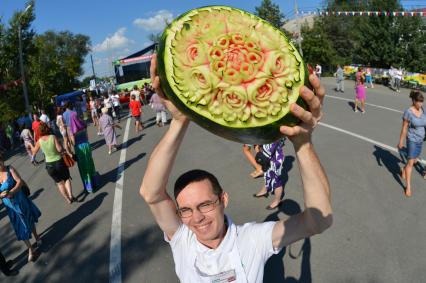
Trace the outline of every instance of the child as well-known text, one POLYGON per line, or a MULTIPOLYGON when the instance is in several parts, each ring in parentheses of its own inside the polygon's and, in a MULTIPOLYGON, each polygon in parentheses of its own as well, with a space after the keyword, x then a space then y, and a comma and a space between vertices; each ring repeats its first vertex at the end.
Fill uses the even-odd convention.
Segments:
POLYGON ((136 97, 133 93, 131 96, 131 100, 129 104, 129 107, 131 111, 131 115, 134 119, 135 121, 135 125, 136 133, 143 130, 143 127, 141 123, 141 119, 142 111, 141 106, 142 108, 140 101, 136 99, 136 97))

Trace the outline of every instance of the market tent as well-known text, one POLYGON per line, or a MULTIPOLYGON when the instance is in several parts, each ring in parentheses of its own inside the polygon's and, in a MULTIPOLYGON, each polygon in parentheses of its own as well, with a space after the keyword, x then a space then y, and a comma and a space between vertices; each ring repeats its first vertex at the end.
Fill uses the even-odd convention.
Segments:
POLYGON ((77 90, 79 91, 75 91, 68 93, 56 96, 55 99, 56 104, 57 106, 61 106, 62 103, 66 101, 75 102, 77 97, 81 96, 85 93, 83 91, 77 90))

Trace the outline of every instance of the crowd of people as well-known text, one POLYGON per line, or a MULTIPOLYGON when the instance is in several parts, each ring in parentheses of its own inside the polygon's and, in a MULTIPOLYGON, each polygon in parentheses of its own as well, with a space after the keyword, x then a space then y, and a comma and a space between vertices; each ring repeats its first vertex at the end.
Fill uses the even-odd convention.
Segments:
MULTIPOLYGON (((52 120, 44 109, 33 113, 31 119, 25 116, 14 122, 7 123, 5 130, 6 137, 9 144, 0 152, 0 198, 7 211, 12 226, 18 240, 23 240, 28 249, 28 262, 35 261, 39 254, 38 250, 42 244, 41 239, 36 230, 36 224, 41 216, 41 210, 31 201, 29 187, 14 167, 5 165, 5 158, 2 153, 20 146, 20 139, 32 165, 37 166, 44 162, 47 175, 53 180, 60 194, 68 205, 80 201, 74 196, 70 168, 77 164, 79 174, 86 194, 93 193, 98 188, 99 182, 88 135, 88 117, 91 117, 91 122, 98 135, 104 138, 109 154, 118 149, 116 129, 121 128, 119 120, 124 119, 120 97, 131 96, 127 90, 120 93, 114 89, 106 93, 98 94, 94 92, 90 93, 86 102, 83 97, 78 97, 71 101, 65 101, 55 108, 56 117, 52 120), (36 156, 40 150, 44 159, 37 160, 36 156), (37 242, 31 245, 32 234, 37 242)), ((161 126, 165 124, 166 110, 159 99, 152 95, 152 90, 148 84, 142 88, 134 87, 129 105, 130 114, 135 120, 135 127, 138 131, 142 130, 141 118, 143 105, 150 105, 160 116, 157 125, 161 126)), ((13 263, 5 259, 0 252, 0 270, 7 275, 17 275, 17 271, 12 268, 13 263)))

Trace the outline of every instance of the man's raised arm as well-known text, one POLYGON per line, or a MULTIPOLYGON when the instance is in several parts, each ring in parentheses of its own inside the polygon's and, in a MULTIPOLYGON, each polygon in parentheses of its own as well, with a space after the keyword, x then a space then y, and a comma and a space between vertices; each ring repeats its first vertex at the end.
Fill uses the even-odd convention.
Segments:
POLYGON ((311 135, 313 130, 322 116, 321 107, 322 101, 325 95, 325 90, 321 85, 319 79, 312 74, 309 78, 311 83, 314 88, 316 95, 306 87, 301 88, 300 94, 304 100, 308 103, 310 111, 305 110, 296 104, 291 105, 291 112, 303 122, 299 125, 294 127, 281 126, 281 132, 289 137, 294 146, 301 176, 303 186, 305 210, 301 213, 290 217, 286 220, 280 221, 275 224, 272 237, 273 245, 276 248, 281 248, 299 240, 322 232, 332 224, 332 213, 330 197, 329 184, 327 177, 320 163, 311 141, 311 135))
MULTIPOLYGON (((168 130, 154 150, 151 155, 145 173, 140 189, 140 193, 149 206, 159 226, 166 233, 170 240, 181 223, 179 218, 176 213, 176 205, 170 196, 167 192, 167 183, 178 151, 183 139, 189 123, 189 120, 176 109, 169 101, 165 101, 166 105, 172 114, 173 118, 168 130)), ((156 56, 154 55, 151 64, 151 77, 153 86, 158 95, 163 97, 160 86, 159 78, 156 74, 156 56)))

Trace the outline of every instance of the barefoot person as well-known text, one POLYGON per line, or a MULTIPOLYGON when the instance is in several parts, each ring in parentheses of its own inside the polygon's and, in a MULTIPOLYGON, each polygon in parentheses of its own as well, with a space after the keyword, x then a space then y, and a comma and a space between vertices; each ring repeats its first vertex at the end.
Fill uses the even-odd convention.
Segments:
POLYGON ((403 122, 399 141, 398 148, 402 150, 404 143, 404 138, 406 141, 406 146, 408 153, 406 166, 401 171, 401 177, 406 180, 406 185, 405 194, 408 198, 412 195, 411 186, 411 178, 413 166, 421 154, 425 134, 426 120, 426 114, 423 108, 424 95, 419 91, 411 91, 410 96, 412 100, 412 106, 405 110, 403 116, 403 122))
MULTIPOLYGON (((262 282, 265 263, 270 256, 279 252, 284 246, 326 230, 332 224, 332 213, 328 180, 316 154, 311 139, 312 131, 322 116, 321 105, 325 92, 316 75, 310 75, 310 82, 313 86, 317 96, 305 86, 301 88, 300 95, 307 103, 312 113, 295 104, 290 106, 292 114, 302 120, 301 124, 292 128, 284 126, 280 129, 283 134, 289 137, 294 146, 302 178, 303 190, 306 209, 301 213, 277 222, 249 223, 242 226, 234 224, 225 213, 229 200, 228 194, 223 190, 215 176, 203 170, 192 170, 181 175, 175 183, 174 192, 175 203, 169 194, 166 186, 177 154, 185 136, 190 121, 168 101, 165 102, 173 118, 167 131, 152 153, 140 189, 140 193, 149 206, 157 223, 163 232, 172 249, 176 272, 181 282, 262 282)), ((159 78, 156 74, 156 54, 151 62, 151 77, 155 90, 160 96, 164 97, 161 91, 159 78)))

